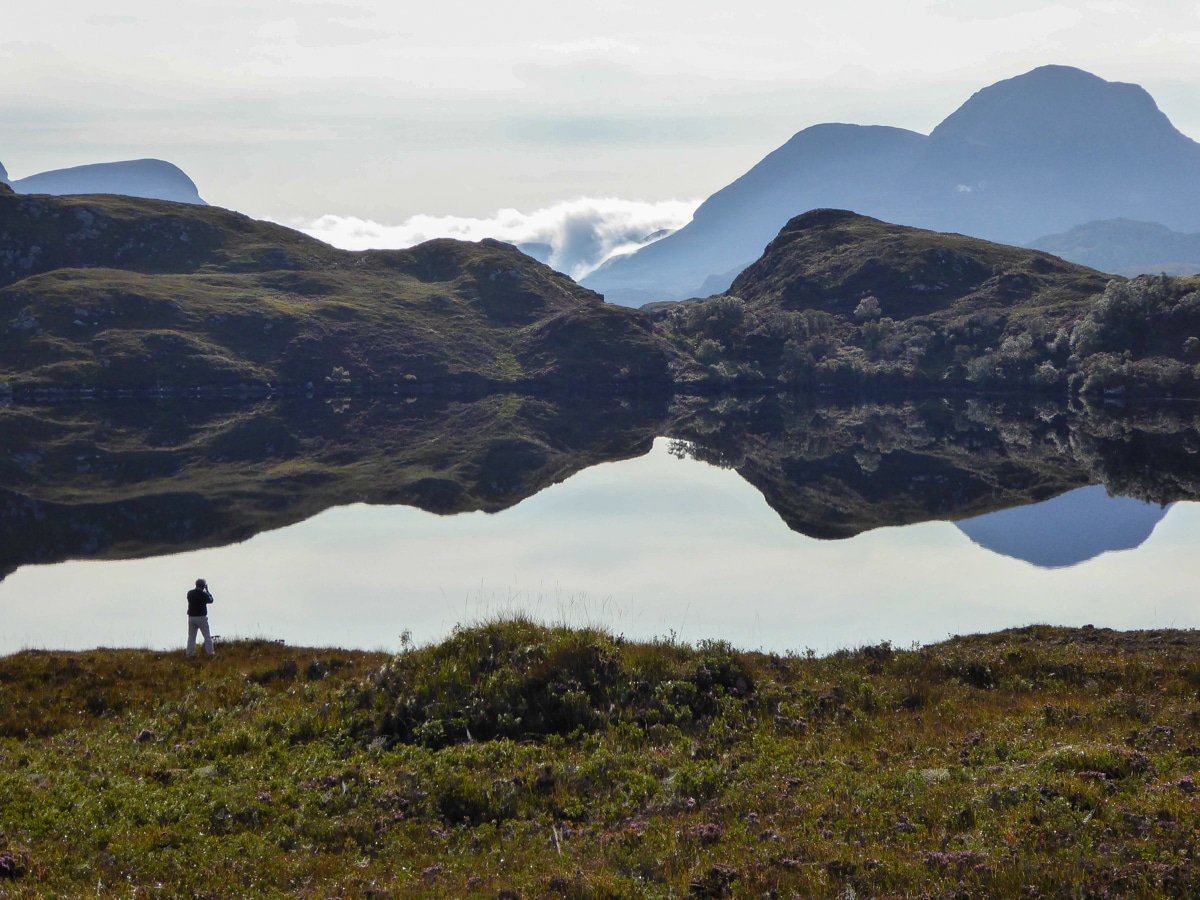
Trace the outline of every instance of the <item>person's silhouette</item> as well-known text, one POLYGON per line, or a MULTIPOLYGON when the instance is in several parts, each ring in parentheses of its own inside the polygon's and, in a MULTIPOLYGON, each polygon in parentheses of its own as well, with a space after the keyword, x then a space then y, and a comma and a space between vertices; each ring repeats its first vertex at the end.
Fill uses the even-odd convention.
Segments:
POLYGON ((195 587, 187 593, 189 630, 186 653, 187 658, 193 658, 195 654, 196 636, 198 630, 203 634, 205 651, 211 657, 215 655, 207 614, 207 605, 214 602, 205 579, 196 579, 195 587))

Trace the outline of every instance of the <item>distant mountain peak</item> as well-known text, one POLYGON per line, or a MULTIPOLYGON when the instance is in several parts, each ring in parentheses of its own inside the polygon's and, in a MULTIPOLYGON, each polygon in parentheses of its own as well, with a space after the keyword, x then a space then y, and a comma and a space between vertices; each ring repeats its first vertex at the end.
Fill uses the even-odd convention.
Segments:
POLYGON ((961 142, 1008 152, 1030 144, 1040 148, 1057 145, 1066 150, 1100 141, 1143 145, 1148 137, 1161 136, 1188 141, 1159 109, 1151 95, 1139 85, 1121 82, 1109 82, 1089 72, 1069 66, 1049 65, 992 84, 976 92, 930 134, 931 143, 961 142))
POLYGON ((1104 272, 1132 277, 1141 274, 1193 275, 1200 272, 1200 233, 1182 233, 1170 229, 1160 223, 1135 220, 1126 216, 1083 223, 1061 233, 1044 235, 1026 245, 1104 272))
POLYGON ((1059 64, 1047 64, 1013 77, 996 82, 993 86, 1007 84, 1029 84, 1061 86, 1065 91, 1111 84, 1107 80, 1078 67, 1059 64))
POLYGON ((160 159, 142 159, 92 164, 48 171, 11 182, 19 193, 60 195, 81 194, 111 194, 205 205, 192 179, 178 167, 171 163, 160 159))
MULTIPOLYGON (((881 220, 1013 244, 1065 231, 1081 223, 1120 218, 1157 222, 1178 232, 1200 232, 1200 145, 1176 129, 1148 92, 1136 84, 1113 82, 1069 65, 1046 65, 980 89, 927 136, 897 128, 829 123, 803 129, 740 177, 705 200, 686 227, 631 254, 613 259, 583 280, 613 302, 635 305, 723 291, 794 216, 817 207, 848 208, 881 220)), ((1186 263, 1194 257, 1154 253, 1137 261, 1186 263)))
POLYGON ((8 183, 8 174, 5 168, 1 162, 0 165, 0 182, 8 183))

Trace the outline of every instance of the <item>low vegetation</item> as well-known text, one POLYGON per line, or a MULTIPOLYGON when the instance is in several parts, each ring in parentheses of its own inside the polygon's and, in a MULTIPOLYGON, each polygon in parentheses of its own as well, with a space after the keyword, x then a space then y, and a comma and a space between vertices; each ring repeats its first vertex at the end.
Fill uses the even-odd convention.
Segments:
POLYGON ((1191 897, 1200 890, 1195 854, 1200 818, 1200 667, 1196 634, 1031 627, 905 650, 882 645, 821 657, 740 652, 723 643, 631 642, 599 631, 558 629, 512 620, 459 630, 439 644, 386 654, 292 648, 259 641, 225 643, 212 661, 152 651, 24 652, 0 659, 0 892, 3 896, 606 898, 662 897, 973 898, 1191 897))

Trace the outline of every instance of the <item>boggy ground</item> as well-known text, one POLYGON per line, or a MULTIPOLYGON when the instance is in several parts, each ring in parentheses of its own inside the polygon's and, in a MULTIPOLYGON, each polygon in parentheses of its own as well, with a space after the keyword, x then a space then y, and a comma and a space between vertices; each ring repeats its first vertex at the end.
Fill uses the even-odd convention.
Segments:
POLYGON ((459 630, 440 645, 387 654, 293 648, 259 641, 225 643, 214 661, 148 651, 25 652, 0 659, 0 896, 15 897, 757 897, 880 898, 1192 897, 1200 893, 1195 854, 1199 827, 1200 633, 1030 627, 898 652, 886 644, 824 657, 741 653, 723 644, 631 643, 594 630, 548 629, 518 620, 459 630))

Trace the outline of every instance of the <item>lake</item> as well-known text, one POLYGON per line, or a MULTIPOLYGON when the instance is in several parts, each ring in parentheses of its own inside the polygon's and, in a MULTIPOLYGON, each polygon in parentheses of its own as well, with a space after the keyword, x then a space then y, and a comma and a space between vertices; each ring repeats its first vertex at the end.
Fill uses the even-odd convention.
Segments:
POLYGON ((396 649, 405 631, 418 643, 439 639, 457 624, 515 612, 573 625, 596 624, 631 637, 721 638, 745 649, 820 653, 888 640, 897 646, 1039 622, 1120 628, 1197 627, 1200 617, 1193 594, 1200 577, 1200 504, 1196 504, 1195 423, 1190 411, 977 407, 958 401, 784 408, 776 402, 704 401, 700 406, 605 409, 592 433, 569 403, 490 398, 431 409, 200 410, 185 423, 168 410, 171 427, 145 420, 145 411, 4 410, 9 424, 34 434, 10 455, 25 461, 6 471, 6 576, 0 583, 0 654, 28 647, 66 649, 112 646, 180 647, 186 631, 183 595, 196 577, 207 577, 214 594, 213 631, 224 636, 260 636, 293 644, 396 649), (1138 498, 1112 497, 1098 476, 1138 498), (338 429, 313 426, 319 416, 337 417, 338 429))

